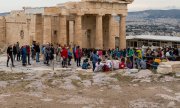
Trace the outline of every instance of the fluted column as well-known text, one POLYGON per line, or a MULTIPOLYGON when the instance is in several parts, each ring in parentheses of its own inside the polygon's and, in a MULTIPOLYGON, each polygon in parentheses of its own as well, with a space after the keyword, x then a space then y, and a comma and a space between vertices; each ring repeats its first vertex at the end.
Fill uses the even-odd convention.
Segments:
POLYGON ((76 15, 75 20, 75 33, 74 40, 74 44, 79 46, 82 47, 82 15, 76 15))
POLYGON ((115 36, 113 35, 114 33, 114 17, 115 16, 111 15, 109 17, 109 34, 108 43, 109 49, 114 49, 115 47, 115 36))
POLYGON ((44 15, 44 19, 43 32, 43 43, 45 44, 49 42, 50 43, 51 43, 52 29, 52 25, 51 16, 49 15, 44 15))
POLYGON ((95 48, 98 49, 103 49, 103 34, 102 21, 102 15, 97 15, 96 18, 96 33, 95 44, 95 48))
POLYGON ((126 16, 122 15, 120 15, 120 22, 119 29, 120 27, 119 33, 120 33, 119 37, 120 41, 120 45, 119 48, 121 49, 125 49, 126 47, 126 16))
POLYGON ((66 26, 67 28, 66 16, 64 15, 60 15, 60 19, 59 20, 60 22, 59 27, 60 25, 59 30, 59 36, 57 38, 57 42, 62 45, 67 45, 67 30, 66 26))

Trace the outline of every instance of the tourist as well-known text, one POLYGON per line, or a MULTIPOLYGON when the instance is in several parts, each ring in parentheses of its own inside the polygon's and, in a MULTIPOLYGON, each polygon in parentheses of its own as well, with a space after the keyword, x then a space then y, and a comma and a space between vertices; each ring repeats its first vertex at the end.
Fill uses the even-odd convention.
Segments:
POLYGON ((34 40, 31 48, 31 54, 32 60, 35 60, 36 52, 35 50, 36 46, 36 42, 34 40))
POLYGON ((31 65, 30 60, 30 46, 28 44, 26 47, 27 52, 28 64, 29 65, 31 65))
POLYGON ((12 68, 13 66, 14 68, 13 57, 13 50, 12 45, 9 45, 8 49, 7 47, 7 67, 10 67, 8 66, 9 62, 9 59, 11 59, 12 68))
POLYGON ((147 64, 145 59, 144 58, 140 60, 140 65, 141 69, 147 69, 147 64))
POLYGON ((70 50, 70 48, 68 48, 68 65, 70 66, 71 65, 72 53, 70 50))
POLYGON ((76 48, 77 50, 76 45, 74 45, 73 50, 74 61, 76 62, 76 48))
POLYGON ((94 73, 95 72, 99 72, 103 71, 103 67, 104 65, 105 64, 101 63, 101 59, 98 59, 98 61, 95 65, 94 73))
POLYGON ((62 51, 60 44, 59 44, 56 50, 56 61, 59 62, 61 61, 61 49, 62 51))
POLYGON ((21 49, 22 59, 22 65, 25 66, 26 66, 27 62, 26 58, 27 54, 26 44, 25 46, 24 44, 24 47, 23 45, 21 49))
POLYGON ((67 69, 67 63, 68 55, 68 51, 66 47, 64 46, 62 50, 61 57, 62 55, 63 62, 62 60, 62 65, 63 69, 65 66, 67 69))
POLYGON ((36 57, 36 62, 40 62, 39 57, 40 59, 39 55, 40 57, 40 47, 38 42, 35 47, 36 57))
POLYGON ((122 58, 120 64, 119 65, 119 69, 124 69, 125 67, 125 60, 126 59, 122 58))
POLYGON ((97 54, 96 50, 95 50, 92 55, 92 58, 93 70, 94 71, 96 67, 96 63, 97 63, 99 58, 97 54))
POLYGON ((126 63, 126 67, 130 69, 132 69, 133 68, 133 64, 129 57, 127 57, 126 63))
POLYGON ((16 45, 17 57, 17 61, 20 61, 21 56, 20 45, 19 47, 19 43, 18 41, 16 45))
POLYGON ((82 50, 81 51, 80 46, 77 46, 76 53, 76 59, 77 67, 80 67, 81 65, 82 50))
POLYGON ((131 48, 130 48, 127 53, 128 56, 131 62, 133 63, 134 50, 131 48))
POLYGON ((50 51, 50 57, 51 63, 54 59, 54 53, 55 55, 54 51, 55 51, 53 44, 51 44, 50 51))
POLYGON ((118 58, 119 57, 115 58, 116 59, 112 61, 113 65, 113 69, 116 70, 120 69, 119 68, 119 66, 120 60, 119 62, 118 58))
POLYGON ((112 70, 113 68, 112 59, 111 61, 109 57, 105 62, 105 65, 108 66, 109 70, 112 70))
POLYGON ((83 61, 82 68, 83 69, 90 69, 90 65, 88 61, 88 59, 86 59, 83 61))
POLYGON ((44 65, 45 63, 48 67, 49 66, 50 54, 50 44, 48 43, 45 48, 44 51, 45 60, 44 65))
POLYGON ((16 44, 14 44, 13 49, 13 59, 15 62, 16 55, 17 57, 17 53, 16 44))

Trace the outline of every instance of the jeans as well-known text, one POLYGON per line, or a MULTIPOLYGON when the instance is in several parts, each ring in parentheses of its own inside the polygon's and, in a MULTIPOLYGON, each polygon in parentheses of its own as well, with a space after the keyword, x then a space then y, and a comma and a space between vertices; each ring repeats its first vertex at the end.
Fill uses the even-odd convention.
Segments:
POLYGON ((92 63, 93 65, 93 72, 95 70, 96 64, 97 63, 92 63))
POLYGON ((80 65, 81 61, 81 58, 76 58, 77 67, 82 66, 80 65))
POLYGON ((67 65, 67 58, 63 58, 62 65, 62 67, 66 67, 67 65))
POLYGON ((68 56, 68 65, 72 65, 70 64, 72 57, 73 56, 68 56))
POLYGON ((20 61, 21 57, 20 58, 21 55, 19 51, 17 54, 17 61, 20 61))
POLYGON ((39 62, 39 52, 36 52, 36 62, 39 62))
POLYGON ((76 59, 76 55, 77 54, 73 53, 74 57, 74 61, 76 62, 77 58, 76 59))
POLYGON ((30 64, 30 54, 27 54, 28 64, 30 64))
POLYGON ((13 55, 9 55, 11 56, 8 56, 7 61, 7 67, 9 63, 9 59, 11 59, 12 66, 14 66, 13 61, 13 55))
POLYGON ((13 55, 13 59, 15 62, 16 55, 17 54, 13 54, 14 56, 13 55))

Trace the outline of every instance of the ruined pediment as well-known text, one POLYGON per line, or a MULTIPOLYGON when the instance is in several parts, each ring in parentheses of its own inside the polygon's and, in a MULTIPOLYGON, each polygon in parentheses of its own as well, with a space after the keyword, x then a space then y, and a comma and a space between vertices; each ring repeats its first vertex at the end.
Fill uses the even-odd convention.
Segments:
POLYGON ((93 2, 104 2, 117 3, 131 3, 135 0, 82 0, 80 1, 93 2))

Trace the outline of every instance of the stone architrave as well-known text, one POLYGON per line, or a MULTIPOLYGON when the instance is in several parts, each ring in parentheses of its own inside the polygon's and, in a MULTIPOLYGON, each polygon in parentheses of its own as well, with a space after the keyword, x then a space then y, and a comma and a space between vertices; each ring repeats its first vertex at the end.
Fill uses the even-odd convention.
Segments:
POLYGON ((57 39, 57 42, 62 45, 67 45, 67 31, 66 27, 67 27, 66 15, 60 15, 60 25, 59 23, 60 27, 59 30, 60 28, 59 32, 60 31, 59 35, 57 39))
POLYGON ((125 49, 126 47, 126 16, 124 15, 120 15, 120 21, 119 30, 120 28, 119 33, 120 33, 119 35, 119 39, 120 41, 119 40, 120 44, 119 48, 121 49, 125 49))
POLYGON ((111 15, 109 17, 109 36, 108 43, 109 49, 114 49, 115 47, 115 36, 113 36, 114 30, 115 29, 114 26, 114 17, 115 16, 111 15))
POLYGON ((103 49, 103 34, 102 21, 102 16, 104 15, 99 15, 99 13, 96 17, 96 31, 95 44, 95 48, 98 49, 103 49))
POLYGON ((49 15, 44 15, 44 20, 43 33, 43 42, 44 44, 49 43, 51 43, 52 29, 52 25, 51 16, 49 15))
POLYGON ((82 15, 76 15, 75 20, 75 30, 74 43, 76 45, 82 47, 82 15))

